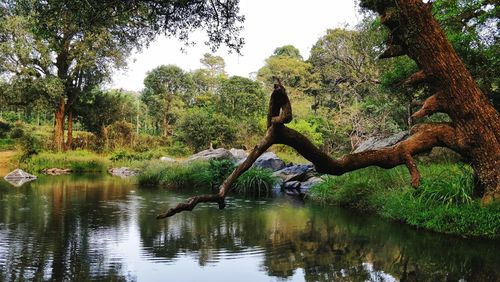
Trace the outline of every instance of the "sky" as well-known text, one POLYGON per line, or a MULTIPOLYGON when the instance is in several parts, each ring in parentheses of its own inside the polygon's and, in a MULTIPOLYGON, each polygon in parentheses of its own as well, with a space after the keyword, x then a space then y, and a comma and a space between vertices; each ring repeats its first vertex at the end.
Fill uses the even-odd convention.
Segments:
MULTIPOLYGON (((241 34, 246 41, 240 55, 235 53, 229 54, 227 48, 222 47, 214 54, 224 58, 228 75, 236 75, 248 77, 264 65, 265 59, 269 57, 277 47, 290 44, 298 48, 304 58, 308 58, 311 48, 318 39, 325 34, 327 29, 356 24, 361 18, 354 0, 240 0, 240 12, 245 16, 244 29, 241 34)), ((196 42, 195 46, 182 49, 185 44, 176 39, 160 36, 151 43, 148 48, 144 48, 139 52, 134 52, 129 59, 127 69, 115 71, 109 88, 119 88, 130 91, 141 91, 146 73, 156 67, 167 64, 174 64, 189 72, 202 67, 200 60, 204 53, 211 53, 210 48, 204 44, 206 37, 203 31, 192 33, 190 40, 196 42)))

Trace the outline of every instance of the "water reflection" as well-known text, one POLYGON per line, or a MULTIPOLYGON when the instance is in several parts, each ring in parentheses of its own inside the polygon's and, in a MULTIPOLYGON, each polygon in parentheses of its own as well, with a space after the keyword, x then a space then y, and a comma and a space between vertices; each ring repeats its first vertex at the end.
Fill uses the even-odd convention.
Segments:
POLYGON ((183 213, 167 220, 157 221, 154 217, 160 210, 188 196, 169 193, 162 190, 153 191, 137 188, 133 183, 105 176, 76 177, 72 176, 60 176, 40 179, 21 188, 12 188, 0 182, 0 280, 117 280, 234 281, 260 281, 272 278, 299 281, 456 281, 463 279, 470 281, 498 281, 500 277, 500 265, 498 261, 500 242, 469 240, 417 231, 395 223, 389 223, 376 217, 356 214, 352 211, 312 205, 301 206, 282 199, 259 202, 233 198, 224 212, 205 206, 191 213, 183 213))

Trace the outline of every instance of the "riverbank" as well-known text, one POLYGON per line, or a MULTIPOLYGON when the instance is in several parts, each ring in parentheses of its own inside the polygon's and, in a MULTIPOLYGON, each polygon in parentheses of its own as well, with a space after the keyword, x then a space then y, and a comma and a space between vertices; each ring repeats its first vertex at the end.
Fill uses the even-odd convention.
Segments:
MULTIPOLYGON (((422 175, 421 187, 416 190, 409 186, 410 177, 406 168, 402 166, 392 169, 368 168, 333 177, 323 175, 324 182, 312 187, 306 195, 307 200, 322 203, 331 204, 377 214, 385 218, 401 222, 417 228, 454 235, 495 238, 500 238, 500 204, 482 206, 478 200, 472 198, 473 175, 471 169, 467 166, 453 163, 437 164, 426 164, 419 165, 422 175)), ((30 172, 39 172, 45 168, 70 168, 74 173, 106 172, 109 167, 125 166, 139 170, 138 183, 143 186, 162 187, 173 190, 180 190, 191 188, 209 191, 216 191, 221 182, 229 175, 235 166, 229 161, 197 162, 186 163, 182 162, 166 163, 158 160, 161 153, 133 153, 117 152, 105 155, 81 150, 62 153, 42 152, 32 157, 22 166, 30 172)), ((238 179, 233 192, 260 197, 269 195, 277 180, 270 171, 252 168, 238 179)), ((11 159, 15 157, 15 152, 9 151, 8 155, 11 159)), ((7 162, 2 162, 5 167, 7 162)), ((6 170, 10 168, 0 168, 6 170)))
POLYGON ((422 176, 421 186, 416 190, 410 186, 410 177, 406 168, 402 166, 387 170, 373 167, 352 172, 336 177, 327 177, 324 182, 311 188, 308 198, 313 201, 337 205, 380 215, 385 218, 401 222, 419 229, 424 229, 442 233, 464 236, 500 238, 500 204, 493 204, 486 206, 481 206, 479 199, 472 199, 473 176, 470 167, 459 164, 426 164, 419 166, 422 176))
POLYGON ((14 160, 16 153, 15 151, 9 151, 0 151, 0 176, 2 176, 6 175, 10 172, 11 166, 11 162, 14 160))

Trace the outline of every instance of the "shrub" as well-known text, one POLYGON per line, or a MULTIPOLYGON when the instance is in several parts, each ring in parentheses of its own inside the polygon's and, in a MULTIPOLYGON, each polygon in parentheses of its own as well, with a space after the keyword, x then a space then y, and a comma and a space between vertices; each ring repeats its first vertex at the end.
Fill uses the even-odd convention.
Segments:
POLYGON ((211 160, 209 163, 209 169, 211 188, 215 188, 219 187, 226 178, 231 174, 235 167, 234 163, 232 161, 226 160, 211 160))
POLYGON ((72 147, 73 150, 86 150, 101 151, 103 143, 92 133, 88 132, 77 132, 73 138, 72 147))
POLYGON ((224 115, 217 113, 211 113, 204 109, 194 108, 187 113, 180 122, 177 127, 180 140, 196 151, 208 148, 211 143, 216 146, 232 146, 236 139, 236 126, 235 122, 224 115))
POLYGON ((126 121, 117 121, 110 125, 105 128, 103 133, 106 140, 106 144, 105 148, 108 150, 112 150, 116 148, 130 148, 133 143, 134 143, 135 139, 134 126, 126 121))
POLYGON ((14 139, 16 139, 21 138, 24 134, 25 133, 23 128, 18 126, 17 126, 12 129, 11 129, 10 133, 10 137, 14 139))
POLYGON ((18 138, 17 142, 17 146, 20 153, 19 158, 20 162, 25 162, 34 155, 38 154, 41 150, 41 144, 40 140, 31 134, 23 134, 22 136, 18 138))
POLYGON ((8 132, 11 130, 12 126, 10 123, 6 122, 0 120, 0 138, 4 138, 6 137, 8 132))

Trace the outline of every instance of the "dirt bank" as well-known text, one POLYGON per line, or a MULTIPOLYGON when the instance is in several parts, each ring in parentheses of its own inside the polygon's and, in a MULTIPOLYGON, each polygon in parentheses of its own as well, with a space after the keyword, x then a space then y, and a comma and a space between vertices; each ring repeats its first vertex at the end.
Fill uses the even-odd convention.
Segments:
POLYGON ((16 152, 14 151, 0 151, 0 176, 2 177, 8 174, 12 168, 11 166, 12 164, 11 163, 14 158, 16 154, 16 152))

